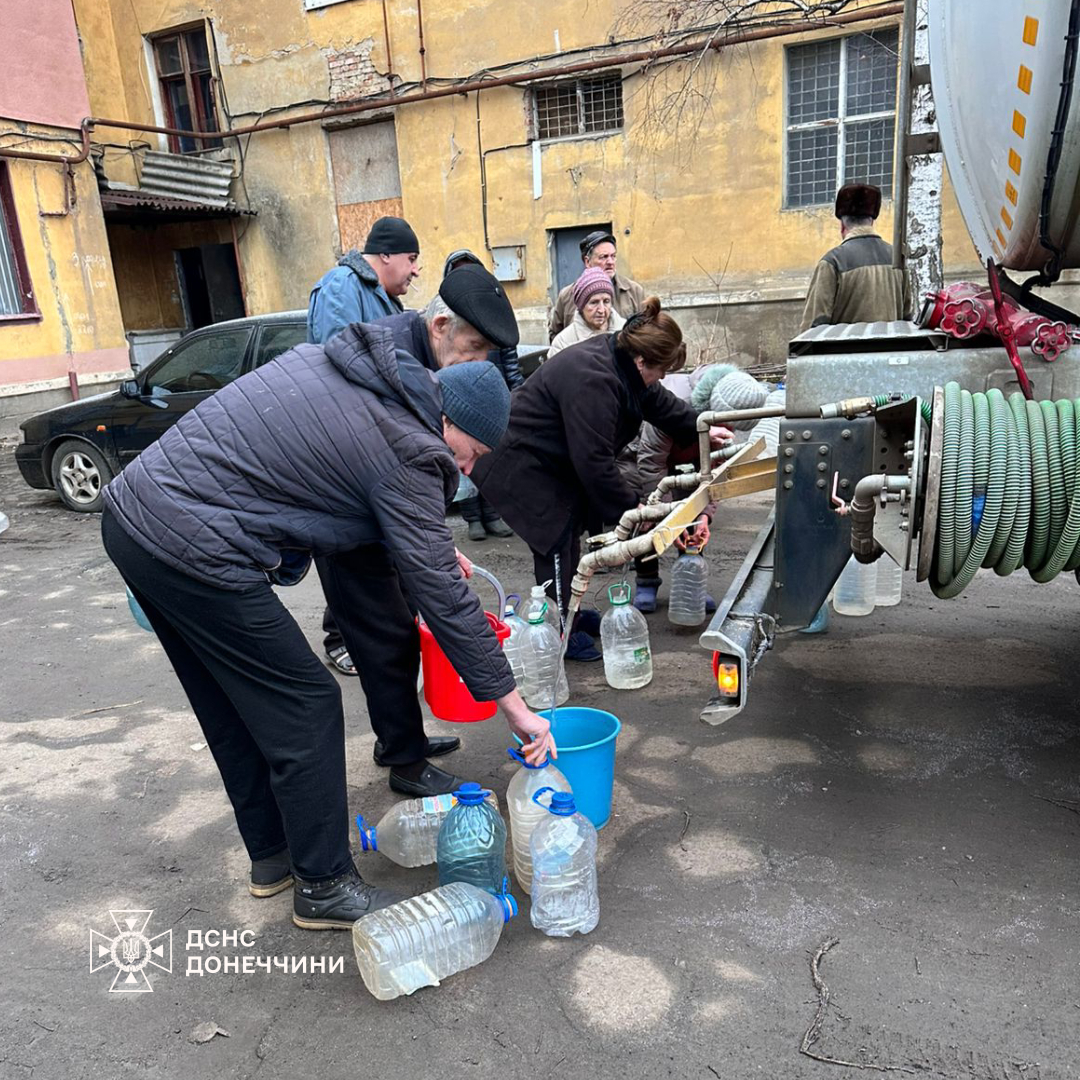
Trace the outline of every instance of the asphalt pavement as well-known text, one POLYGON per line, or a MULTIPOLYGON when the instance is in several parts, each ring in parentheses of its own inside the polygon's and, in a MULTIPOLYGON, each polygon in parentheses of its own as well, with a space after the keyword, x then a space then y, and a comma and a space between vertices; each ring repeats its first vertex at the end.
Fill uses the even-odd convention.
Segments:
MULTIPOLYGON (((664 607, 649 618, 656 676, 645 690, 610 691, 598 666, 570 665, 571 703, 606 708, 620 717, 613 822, 599 834, 600 926, 586 937, 547 939, 529 925, 526 901, 487 963, 392 1003, 372 1000, 357 975, 348 933, 299 931, 289 920, 291 893, 256 901, 246 891, 247 863, 212 758, 160 647, 130 619, 120 579, 100 546, 98 517, 68 513, 54 495, 22 486, 8 445, 0 448, 0 507, 12 521, 0 544, 0 1078, 230 1078, 300 1076, 425 1080, 454 1075, 525 1077, 846 1078, 887 1071, 926 1077, 1049 1080, 1080 1076, 1080 909, 1076 622, 1078 587, 1070 575, 1046 586, 982 576, 958 601, 940 602, 907 574, 903 604, 860 619, 834 617, 827 635, 785 637, 762 663, 745 713, 718 729, 697 720, 712 677, 695 632, 669 626, 664 607), (125 975, 119 923, 130 920, 163 951, 141 970, 153 992, 109 992, 125 975)), ((346 706, 350 809, 376 820, 396 801, 377 766, 358 679, 339 679, 346 706)), ((465 747, 443 764, 504 794, 513 771, 504 721, 461 726, 431 721, 430 733, 461 733, 465 747)), ((723 508, 709 553, 714 594, 721 594, 767 509, 758 496, 723 508)), ((470 545, 455 518, 461 548, 519 593, 531 583, 528 550, 517 540, 470 545)), ((403 870, 377 854, 357 855, 371 880, 416 893, 436 883, 434 868, 403 870)), ((318 651, 322 601, 314 575, 281 595, 318 651)))

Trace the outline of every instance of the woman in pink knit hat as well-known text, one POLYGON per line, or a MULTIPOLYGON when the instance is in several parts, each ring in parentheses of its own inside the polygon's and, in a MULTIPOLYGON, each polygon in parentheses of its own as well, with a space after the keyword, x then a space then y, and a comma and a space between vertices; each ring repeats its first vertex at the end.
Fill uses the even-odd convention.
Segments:
POLYGON ((574 285, 572 295, 576 310, 572 322, 558 333, 546 353, 549 358, 568 346, 603 333, 615 332, 623 327, 625 320, 613 307, 614 295, 613 283, 609 275, 599 267, 585 269, 574 285))

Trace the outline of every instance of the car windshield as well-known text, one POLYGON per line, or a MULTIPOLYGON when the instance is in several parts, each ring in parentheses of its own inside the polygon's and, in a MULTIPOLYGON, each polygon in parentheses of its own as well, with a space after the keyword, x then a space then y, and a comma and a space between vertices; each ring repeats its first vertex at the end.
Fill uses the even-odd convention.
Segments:
POLYGON ((248 342, 253 331, 250 326, 196 336, 177 344, 169 358, 148 376, 143 392, 157 397, 163 394, 218 390, 238 377, 242 372, 248 342))

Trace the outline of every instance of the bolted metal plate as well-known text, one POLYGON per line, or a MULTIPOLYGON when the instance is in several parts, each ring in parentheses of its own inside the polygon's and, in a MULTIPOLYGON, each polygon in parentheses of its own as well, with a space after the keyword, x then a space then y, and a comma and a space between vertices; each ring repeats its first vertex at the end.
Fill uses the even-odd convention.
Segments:
POLYGON ((809 626, 851 555, 849 518, 837 515, 830 500, 834 473, 838 481, 838 495, 850 502, 857 482, 874 470, 876 423, 872 416, 853 419, 798 419, 781 422, 777 459, 775 577, 763 610, 777 619, 779 631, 785 632, 809 626))

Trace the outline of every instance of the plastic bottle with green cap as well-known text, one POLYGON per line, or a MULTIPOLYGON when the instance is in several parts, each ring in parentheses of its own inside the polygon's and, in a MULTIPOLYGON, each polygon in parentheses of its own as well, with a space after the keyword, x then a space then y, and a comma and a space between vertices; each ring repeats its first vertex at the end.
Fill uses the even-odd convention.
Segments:
POLYGON ((352 935, 355 956, 364 985, 378 1000, 388 1000, 411 993, 422 987, 439 985, 441 980, 486 960, 495 949, 505 923, 519 911, 515 899, 507 893, 496 896, 465 882, 454 882, 367 915, 353 924, 352 935))
POLYGON ((630 604, 631 590, 627 583, 618 583, 608 588, 609 599, 612 605, 602 618, 600 628, 605 678, 610 686, 617 689, 637 689, 645 686, 651 681, 653 672, 648 624, 643 614, 630 604))
POLYGON ((522 670, 521 694, 527 704, 534 709, 546 709, 552 706, 553 687, 556 707, 569 699, 569 686, 566 678, 561 639, 557 631, 545 621, 546 615, 544 608, 531 607, 527 616, 528 623, 522 634, 519 654, 522 670))
POLYGON ((463 881, 494 894, 505 893, 507 886, 505 855, 507 835, 506 826, 499 812, 486 799, 489 793, 472 781, 462 784, 454 794, 458 802, 447 815, 439 831, 437 842, 437 858, 440 885, 463 881))
POLYGON ((530 844, 533 867, 531 915, 532 925, 549 936, 569 937, 576 933, 588 933, 598 924, 600 912, 596 868, 597 832, 591 821, 577 811, 573 794, 542 787, 532 798, 543 807, 542 795, 551 792, 547 816, 534 830, 530 844))

